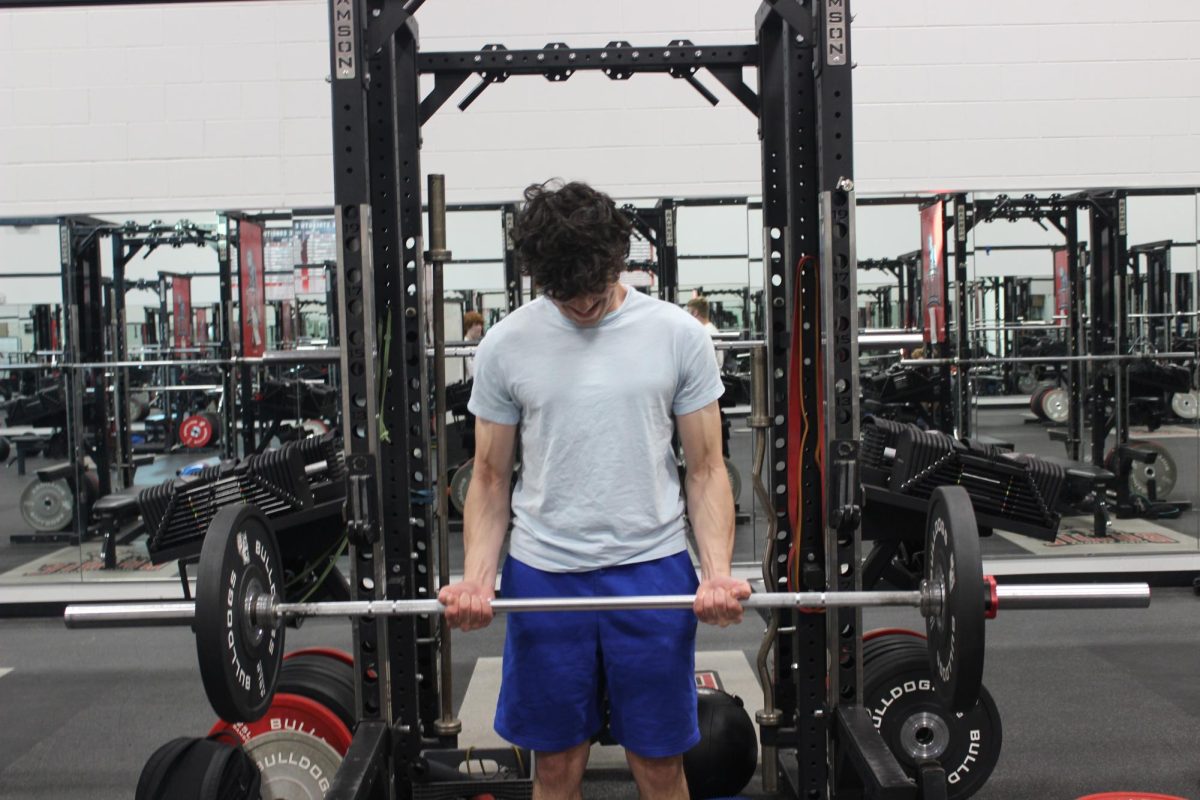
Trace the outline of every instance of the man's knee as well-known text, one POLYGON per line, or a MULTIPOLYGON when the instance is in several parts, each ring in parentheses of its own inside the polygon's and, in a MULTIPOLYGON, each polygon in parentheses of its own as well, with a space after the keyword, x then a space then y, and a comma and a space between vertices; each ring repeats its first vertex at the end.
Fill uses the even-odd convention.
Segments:
POLYGON ((562 751, 536 753, 535 780, 542 785, 552 796, 573 795, 581 782, 586 766, 590 749, 590 742, 585 741, 579 745, 562 751))
MULTIPOLYGON (((627 751, 627 759, 635 778, 644 795, 663 798, 679 796, 679 791, 686 786, 681 755, 658 758, 649 758, 637 755, 631 751, 627 751)), ((686 788, 683 794, 686 798, 686 788)))

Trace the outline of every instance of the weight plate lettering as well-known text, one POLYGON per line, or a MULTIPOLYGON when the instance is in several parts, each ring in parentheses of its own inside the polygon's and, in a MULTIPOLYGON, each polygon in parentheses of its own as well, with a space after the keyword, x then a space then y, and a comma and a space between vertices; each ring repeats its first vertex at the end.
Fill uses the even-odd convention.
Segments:
POLYGON ((883 637, 864 648, 863 702, 882 738, 908 775, 916 779, 918 762, 924 758, 937 759, 946 772, 948 800, 964 800, 979 791, 994 770, 999 758, 1003 741, 1001 720, 996 704, 985 687, 980 687, 979 702, 968 712, 948 713, 937 696, 925 651, 919 640, 909 638, 900 648, 867 660, 889 637, 883 637))
POLYGON ((985 592, 977 524, 968 491, 960 486, 941 486, 931 495, 927 519, 925 580, 928 586, 941 596, 941 608, 925 618, 930 664, 936 690, 950 711, 969 712, 978 700, 982 679, 985 638, 985 592))
POLYGON ((253 505, 228 505, 216 513, 205 534, 197 578, 195 621, 196 642, 202 680, 209 700, 217 715, 228 722, 247 722, 259 719, 269 710, 278 682, 284 643, 284 623, 278 620, 272 628, 254 624, 249 601, 258 592, 281 598, 283 573, 280 553, 268 519, 253 505))
POLYGON ((326 796, 342 758, 332 747, 316 737, 296 731, 280 731, 255 737, 242 746, 256 763, 262 779, 261 800, 317 800, 326 796))
POLYGON ((21 515, 27 525, 36 532, 59 532, 71 527, 74 516, 75 499, 65 478, 50 482, 44 482, 35 478, 22 492, 20 504, 21 515))
POLYGON ((1150 463, 1134 460, 1130 466, 1129 486, 1131 492, 1149 498, 1151 479, 1155 484, 1155 499, 1160 500, 1166 499, 1175 487, 1178 475, 1175 461, 1165 446, 1157 441, 1144 440, 1131 442, 1130 446, 1142 450, 1156 453, 1156 458, 1150 463))
POLYGON ((229 723, 222 720, 215 724, 209 733, 210 737, 219 736, 234 744, 243 744, 256 737, 282 730, 299 732, 314 736, 332 747, 340 756, 344 756, 351 743, 351 733, 345 724, 331 711, 322 705, 306 697, 281 692, 276 694, 267 713, 258 720, 247 723, 229 723))

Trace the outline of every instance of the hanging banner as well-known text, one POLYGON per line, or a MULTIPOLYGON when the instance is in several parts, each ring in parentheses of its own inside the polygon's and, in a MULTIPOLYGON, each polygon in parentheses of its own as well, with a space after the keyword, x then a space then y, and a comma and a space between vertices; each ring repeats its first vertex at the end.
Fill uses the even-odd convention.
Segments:
POLYGON ((193 347, 193 340, 191 294, 191 277, 173 276, 171 280, 173 344, 175 348, 184 349, 193 347))
POLYGON ((266 349, 267 335, 263 228, 258 224, 244 220, 239 222, 238 238, 239 270, 239 288, 241 323, 241 355, 248 357, 262 356, 266 349))
POLYGON ((943 217, 943 201, 938 200, 920 211, 921 232, 922 298, 921 305, 923 316, 922 322, 925 343, 942 343, 946 341, 945 319, 946 313, 944 292, 945 252, 943 217))
POLYGON ((1054 313, 1055 317, 1054 323, 1060 326, 1066 326, 1069 311, 1070 297, 1069 271, 1068 264, 1068 250, 1063 248, 1053 250, 1054 291, 1055 303, 1054 313))

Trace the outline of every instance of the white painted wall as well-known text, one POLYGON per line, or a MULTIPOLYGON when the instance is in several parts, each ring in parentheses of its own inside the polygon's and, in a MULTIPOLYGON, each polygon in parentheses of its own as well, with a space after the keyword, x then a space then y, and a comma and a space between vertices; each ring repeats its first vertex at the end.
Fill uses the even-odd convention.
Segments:
MULTIPOLYGON (((203 208, 256 208, 327 204, 331 201, 325 6, 320 0, 285 0, 280 2, 0 11, 0 215, 203 208)), ((1190 0, 1011 0, 1002 4, 953 0, 856 0, 854 34, 857 178, 863 191, 1200 184, 1200 61, 1193 57, 1200 32, 1200 4, 1190 0)), ((715 110, 679 81, 656 75, 615 83, 597 74, 578 74, 564 86, 526 77, 493 87, 465 114, 449 105, 426 126, 424 168, 447 173, 452 201, 512 199, 527 182, 555 175, 589 179, 622 196, 756 193, 758 152, 755 120, 710 78, 705 81, 723 101, 715 110)), ((550 0, 432 0, 418 13, 425 49, 474 49, 488 42, 535 48, 553 40, 591 47, 618 38, 656 46, 683 34, 698 43, 750 42, 757 0, 614 0, 602 4, 550 0)))

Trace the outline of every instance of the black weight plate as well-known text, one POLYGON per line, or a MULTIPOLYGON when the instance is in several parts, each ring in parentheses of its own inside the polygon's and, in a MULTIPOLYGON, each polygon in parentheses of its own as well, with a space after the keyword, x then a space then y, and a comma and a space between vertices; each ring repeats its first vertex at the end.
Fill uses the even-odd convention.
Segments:
POLYGON ((330 662, 316 655, 308 660, 296 658, 286 660, 281 671, 281 687, 284 681, 295 686, 295 693, 313 700, 327 707, 352 729, 356 720, 356 709, 353 671, 344 665, 330 662))
POLYGON ((864 642, 863 649, 863 661, 877 657, 881 654, 900 649, 918 649, 925 653, 928 649, 927 639, 906 634, 890 634, 879 638, 864 642))
POLYGON ((927 640, 924 633, 905 629, 893 628, 895 629, 880 629, 869 631, 865 634, 862 653, 864 662, 879 653, 902 646, 914 646, 927 650, 927 640))
POLYGON ((464 512, 466 499, 473 471, 473 459, 468 459, 455 470, 450 480, 450 499, 453 506, 461 516, 464 512))
POLYGON ((907 654, 918 653, 928 660, 928 647, 926 641, 902 637, 908 641, 898 639, 877 643, 867 643, 876 645, 868 649, 864 647, 863 658, 864 669, 879 660, 890 658, 897 654, 907 654))
POLYGON ((931 495, 927 519, 925 580, 928 587, 941 595, 941 607, 925 619, 933 679, 939 695, 951 711, 969 711, 976 703, 982 681, 985 639, 985 591, 977 525, 970 497, 966 489, 960 486, 941 486, 931 495))
POLYGON ((228 722, 252 722, 267 712, 277 685, 284 644, 284 624, 280 620, 271 629, 252 625, 247 600, 252 593, 265 593, 277 598, 281 596, 282 559, 268 519, 253 505, 230 505, 219 510, 206 530, 197 577, 195 619, 196 645, 202 680, 209 700, 217 715, 228 722))
POLYGON ((325 664, 314 661, 302 661, 298 658, 285 660, 279 675, 278 691, 299 695, 322 705, 336 715, 352 731, 357 721, 355 697, 352 672, 348 677, 336 664, 325 664))
POLYGON ((917 778, 917 761, 923 758, 934 758, 943 766, 947 777, 947 795, 950 800, 964 800, 979 791, 997 765, 1002 745, 1002 726, 997 706, 985 687, 980 686, 979 701, 969 712, 947 713, 936 693, 929 669, 928 657, 919 649, 895 652, 864 666, 863 703, 885 742, 910 777, 917 778))

